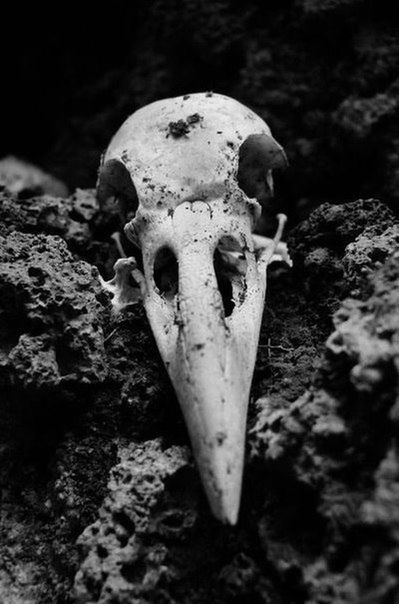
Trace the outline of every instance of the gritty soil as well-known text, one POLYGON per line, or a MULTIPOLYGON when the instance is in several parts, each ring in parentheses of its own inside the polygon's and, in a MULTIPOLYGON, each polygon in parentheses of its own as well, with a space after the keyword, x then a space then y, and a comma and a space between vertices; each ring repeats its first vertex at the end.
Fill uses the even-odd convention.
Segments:
MULTIPOLYGON (((71 89, 48 83, 49 64, 38 61, 39 103, 44 114, 52 91, 51 123, 56 135, 47 132, 36 150, 15 137, 7 150, 33 158, 76 191, 68 198, 27 191, 14 195, 4 189, 0 195, 0 474, 2 490, 0 525, 0 604, 240 603, 245 604, 395 604, 399 598, 399 516, 398 397, 399 343, 398 104, 399 37, 388 5, 358 0, 333 0, 272 3, 219 0, 215 2, 154 0, 137 4, 125 17, 121 8, 91 35, 112 38, 115 18, 123 22, 119 52, 93 49, 81 63, 77 59, 89 34, 87 28, 77 25, 73 49, 51 36, 52 54, 61 61, 71 89), (134 304, 115 317, 98 275, 109 277, 119 252, 111 236, 120 226, 116 207, 99 208, 93 188, 101 152, 123 119, 139 106, 163 96, 210 89, 237 97, 265 118, 288 154, 291 168, 277 179, 277 206, 291 217, 287 240, 294 268, 272 263, 249 412, 246 461, 240 519, 236 528, 221 526, 210 514, 193 461, 183 419, 141 306, 134 304), (103 72, 88 69, 97 57, 103 72)), ((18 50, 23 66, 33 52, 42 60, 49 43, 43 25, 30 29, 20 24, 27 44, 18 50)), ((20 118, 30 139, 40 132, 27 114, 20 118)), ((30 74, 19 84, 26 95, 30 74)))

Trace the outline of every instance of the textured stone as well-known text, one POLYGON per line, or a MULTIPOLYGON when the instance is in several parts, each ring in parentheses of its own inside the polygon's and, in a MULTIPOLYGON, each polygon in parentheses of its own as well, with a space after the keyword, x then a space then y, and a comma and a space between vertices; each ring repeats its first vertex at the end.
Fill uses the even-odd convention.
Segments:
POLYGON ((81 261, 74 261, 64 242, 58 237, 11 232, 7 237, 0 238, 0 285, 1 299, 0 330, 2 334, 0 358, 0 379, 3 388, 20 388, 33 391, 44 391, 65 385, 69 388, 102 382, 107 374, 102 323, 107 307, 107 299, 100 286, 97 269, 81 261))
POLYGON ((63 238, 66 242, 70 251, 79 259, 83 259, 99 268, 105 276, 111 275, 113 265, 119 256, 116 244, 112 237, 113 233, 120 228, 120 220, 113 208, 105 208, 100 211, 94 189, 85 190, 77 189, 71 197, 67 198, 55 197, 48 195, 29 197, 17 197, 6 189, 0 192, 0 235, 5 236, 14 231, 18 231, 27 233, 57 235, 63 238))
MULTIPOLYGON (((359 284, 357 299, 346 298, 334 316, 335 330, 327 340, 325 351, 308 392, 289 406, 282 407, 272 398, 258 399, 256 421, 250 433, 251 459, 262 461, 274 494, 265 506, 265 514, 260 523, 270 561, 284 581, 288 580, 282 563, 286 558, 287 540, 292 546, 288 568, 292 570, 296 563, 302 570, 295 580, 297 590, 304 584, 307 594, 306 601, 316 603, 370 601, 374 602, 395 601, 399 593, 395 564, 398 558, 397 514, 393 512, 397 497, 397 451, 392 447, 398 418, 397 384, 399 349, 399 276, 398 225, 390 226, 383 232, 381 223, 372 227, 363 222, 366 229, 343 250, 343 263, 347 271, 342 278, 359 284), (279 524, 282 514, 292 518, 289 532, 279 524), (290 511, 290 498, 295 492, 296 510, 290 511), (310 537, 317 526, 320 540, 310 537), (314 545, 309 548, 309 536, 314 545)), ((351 223, 341 222, 349 231, 351 223)), ((349 203, 349 218, 353 209, 349 203)))
MULTIPOLYGON (((143 537, 148 533, 152 518, 157 509, 162 507, 167 489, 168 477, 176 476, 178 472, 187 467, 188 460, 186 451, 178 446, 163 450, 160 441, 148 441, 140 445, 134 444, 120 447, 119 452, 120 463, 113 468, 108 488, 108 494, 99 512, 99 519, 85 530, 79 540, 84 560, 75 578, 75 591, 76 601, 82 604, 91 602, 114 603, 124 603, 136 601, 154 601, 153 597, 162 598, 163 589, 174 576, 166 565, 167 547, 161 543, 144 541, 143 537)), ((177 519, 180 532, 188 529, 192 521, 184 528, 184 512, 177 519)), ((167 527, 168 517, 163 509, 163 521, 167 527)))

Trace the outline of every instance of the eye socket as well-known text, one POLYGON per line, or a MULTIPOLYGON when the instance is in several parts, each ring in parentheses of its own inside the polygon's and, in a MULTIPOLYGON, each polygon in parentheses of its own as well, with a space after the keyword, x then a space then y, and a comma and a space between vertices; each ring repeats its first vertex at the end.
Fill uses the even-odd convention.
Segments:
POLYGON ((138 208, 138 199, 137 192, 129 172, 123 162, 117 159, 111 159, 106 162, 100 167, 97 185, 97 195, 100 205, 103 209, 114 203, 121 219, 122 225, 133 218, 138 208))
POLYGON ((239 163, 237 175, 237 181, 239 186, 248 197, 257 199, 260 204, 264 204, 264 202, 272 196, 272 170, 285 168, 288 163, 284 150, 273 137, 266 134, 255 134, 247 137, 240 147, 239 152, 239 163))

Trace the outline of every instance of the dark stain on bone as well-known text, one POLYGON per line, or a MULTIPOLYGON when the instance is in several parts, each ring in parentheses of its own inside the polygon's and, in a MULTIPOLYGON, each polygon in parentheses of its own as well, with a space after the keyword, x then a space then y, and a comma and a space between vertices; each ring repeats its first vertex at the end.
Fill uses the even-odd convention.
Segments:
POLYGON ((185 120, 181 119, 175 122, 170 122, 168 126, 168 132, 167 136, 168 138, 170 134, 173 138, 180 138, 187 135, 189 132, 189 126, 185 120))
POLYGON ((187 117, 187 123, 190 125, 195 124, 203 120, 203 118, 198 112, 187 117))
POLYGON ((226 433, 222 431, 220 431, 216 433, 216 441, 218 446, 224 445, 223 444, 224 442, 227 437, 226 433))
POLYGON ((179 138, 187 136, 192 128, 203 120, 203 117, 199 113, 195 113, 190 115, 185 119, 181 119, 177 121, 168 123, 168 128, 167 139, 170 135, 174 138, 179 138))
POLYGON ((129 163, 129 155, 127 150, 124 150, 121 155, 122 162, 126 164, 129 163))

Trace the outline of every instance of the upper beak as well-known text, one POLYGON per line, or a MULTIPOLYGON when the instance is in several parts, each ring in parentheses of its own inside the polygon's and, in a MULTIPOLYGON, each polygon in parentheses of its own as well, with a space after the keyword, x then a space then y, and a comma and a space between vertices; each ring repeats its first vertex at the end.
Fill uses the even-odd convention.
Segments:
POLYGON ((223 522, 233 525, 237 522, 240 500, 244 458, 247 406, 255 361, 265 293, 266 271, 259 272, 253 249, 249 218, 226 215, 221 207, 210 207, 203 202, 181 204, 162 226, 164 237, 161 245, 171 247, 178 261, 178 292, 173 304, 164 299, 157 290, 153 276, 154 257, 161 244, 148 241, 141 248, 146 251, 143 258, 146 284, 145 307, 162 357, 175 389, 187 425, 195 456, 211 508, 215 516, 223 522), (225 315, 214 266, 214 252, 221 237, 232 234, 243 248, 246 260, 246 274, 241 288, 236 285, 232 287, 234 307, 230 317, 225 315))

